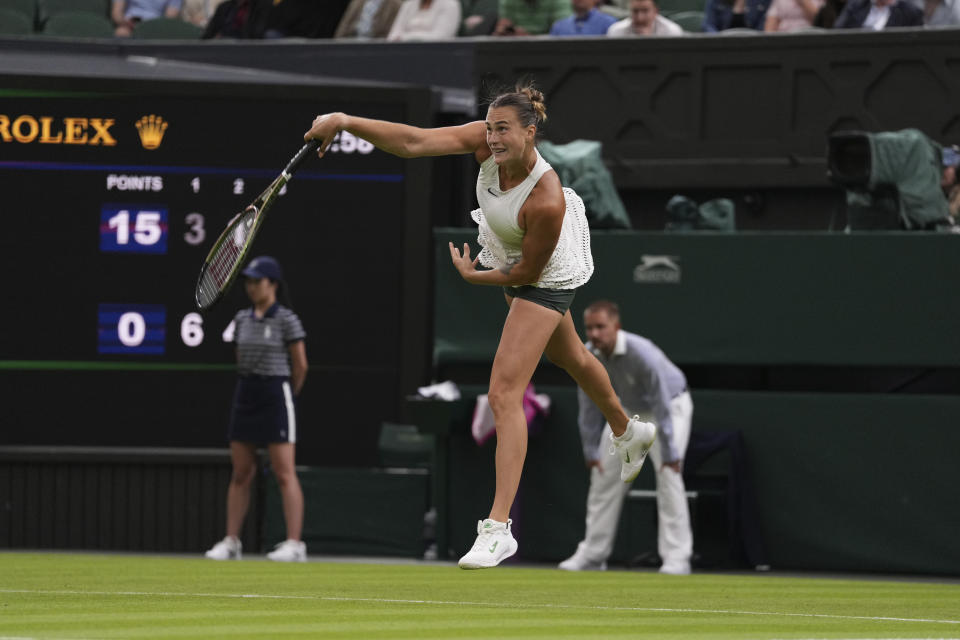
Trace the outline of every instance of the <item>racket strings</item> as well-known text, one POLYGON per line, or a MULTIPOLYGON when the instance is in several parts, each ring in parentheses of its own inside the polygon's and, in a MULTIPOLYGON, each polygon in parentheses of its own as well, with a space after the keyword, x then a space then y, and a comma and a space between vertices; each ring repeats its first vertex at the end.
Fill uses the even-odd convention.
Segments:
POLYGON ((201 277, 198 289, 198 301, 205 306, 210 304, 216 300, 219 294, 229 283, 243 255, 249 232, 253 225, 254 211, 243 217, 235 224, 209 261, 201 277))

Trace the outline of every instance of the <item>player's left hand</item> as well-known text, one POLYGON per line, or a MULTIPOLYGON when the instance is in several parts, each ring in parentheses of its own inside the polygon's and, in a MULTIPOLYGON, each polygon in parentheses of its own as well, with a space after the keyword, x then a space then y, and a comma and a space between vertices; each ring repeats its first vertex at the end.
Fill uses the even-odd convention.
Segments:
POLYGON ((464 243, 462 255, 459 249, 450 241, 449 246, 451 257, 453 264, 463 278, 469 282, 470 280, 469 276, 477 271, 476 267, 479 260, 479 255, 475 258, 471 260, 470 253, 470 248, 468 243, 464 243))

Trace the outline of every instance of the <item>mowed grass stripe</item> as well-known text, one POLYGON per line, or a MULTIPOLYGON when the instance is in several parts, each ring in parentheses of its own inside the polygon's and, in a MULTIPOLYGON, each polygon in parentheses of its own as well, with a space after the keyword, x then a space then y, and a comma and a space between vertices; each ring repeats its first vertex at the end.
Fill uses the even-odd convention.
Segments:
POLYGON ((113 592, 107 591, 20 590, 10 589, 0 589, 0 593, 22 594, 90 596, 199 598, 228 599, 309 600, 355 602, 383 604, 470 607, 491 607, 499 609, 524 609, 622 611, 694 614, 832 618, 850 620, 909 622, 921 622, 960 625, 960 619, 943 620, 911 617, 903 618, 884 616, 861 616, 813 613, 792 613, 782 612, 653 607, 627 607, 592 605, 530 603, 522 605, 508 602, 448 601, 383 598, 367 598, 315 595, 279 595, 257 594, 126 591, 113 592))
POLYGON ((758 576, 697 575, 681 578, 642 572, 571 574, 549 569, 500 568, 482 572, 464 572, 451 566, 320 563, 289 565, 261 562, 219 563, 175 557, 102 555, 0 553, 0 635, 43 638, 252 637, 407 638, 575 637, 580 638, 763 638, 942 637, 955 634, 960 617, 960 586, 952 584, 839 580, 758 576))

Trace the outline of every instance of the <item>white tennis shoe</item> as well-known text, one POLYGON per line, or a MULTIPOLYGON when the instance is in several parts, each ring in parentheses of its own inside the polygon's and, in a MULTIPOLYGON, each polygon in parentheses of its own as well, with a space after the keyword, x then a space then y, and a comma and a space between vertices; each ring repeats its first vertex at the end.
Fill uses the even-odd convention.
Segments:
POLYGON ((240 540, 231 536, 226 536, 224 539, 217 543, 209 550, 205 552, 205 557, 209 559, 218 560, 240 560, 242 556, 242 544, 240 540))
POLYGON ((639 416, 634 416, 628 423, 624 434, 619 437, 609 434, 612 444, 611 452, 616 452, 621 460, 621 481, 626 482, 632 482, 639 474, 645 459, 656 438, 656 426, 651 423, 639 421, 639 416))
POLYGON ((590 560, 580 554, 579 550, 572 556, 558 564, 558 568, 567 571, 607 571, 607 561, 596 561, 590 560))
POLYGON ((516 553, 518 545, 510 530, 513 520, 509 520, 505 523, 489 519, 478 522, 477 530, 478 534, 472 549, 459 560, 459 567, 463 569, 478 569, 494 567, 502 561, 516 553))
POLYGON ((659 569, 659 573, 670 575, 689 575, 691 571, 690 563, 685 561, 676 561, 674 562, 664 562, 659 569))
POLYGON ((274 551, 267 554, 267 558, 273 561, 284 562, 307 562, 306 547, 305 542, 289 539, 275 545, 274 551))

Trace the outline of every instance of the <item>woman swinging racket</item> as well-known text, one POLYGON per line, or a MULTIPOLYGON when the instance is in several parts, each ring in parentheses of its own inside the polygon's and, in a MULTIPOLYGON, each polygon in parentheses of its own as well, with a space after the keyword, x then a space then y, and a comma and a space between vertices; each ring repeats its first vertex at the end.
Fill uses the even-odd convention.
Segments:
POLYGON ((635 478, 655 437, 655 426, 626 416, 601 363, 586 349, 575 329, 569 309, 577 288, 587 282, 593 270, 588 228, 582 201, 572 189, 566 189, 535 147, 537 130, 547 117, 542 93, 528 84, 497 96, 489 105, 486 119, 459 126, 428 129, 334 113, 317 116, 304 139, 319 138, 321 157, 339 131, 347 131, 389 153, 406 158, 473 153, 480 166, 476 189, 480 208, 471 214, 479 226, 480 253, 473 259, 466 243, 462 251, 451 243, 449 247, 452 263, 467 283, 502 286, 509 309, 492 367, 488 397, 496 422, 496 493, 488 517, 478 523, 478 536, 471 550, 461 558, 458 565, 466 570, 493 567, 516 552, 509 513, 518 488, 527 447, 527 428, 521 398, 543 354, 566 371, 599 407, 613 430, 612 443, 621 457, 621 478, 628 482, 635 478), (477 269, 478 262, 489 269, 477 269))

